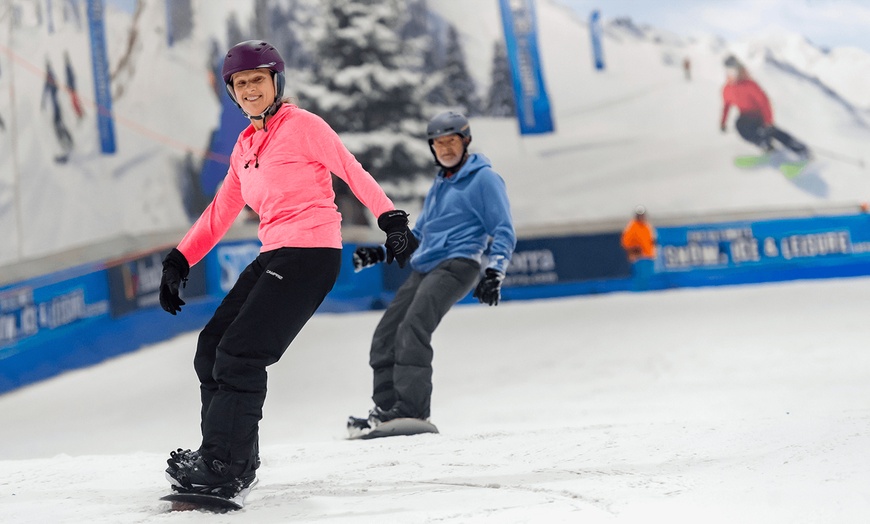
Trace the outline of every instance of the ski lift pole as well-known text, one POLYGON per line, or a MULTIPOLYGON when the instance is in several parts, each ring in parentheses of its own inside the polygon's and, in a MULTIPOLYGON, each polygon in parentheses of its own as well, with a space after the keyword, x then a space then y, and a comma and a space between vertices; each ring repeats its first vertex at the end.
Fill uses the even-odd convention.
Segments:
POLYGON ((861 158, 853 157, 821 148, 812 146, 812 150, 823 156, 825 156, 831 159, 855 165, 861 168, 866 168, 865 161, 861 158))

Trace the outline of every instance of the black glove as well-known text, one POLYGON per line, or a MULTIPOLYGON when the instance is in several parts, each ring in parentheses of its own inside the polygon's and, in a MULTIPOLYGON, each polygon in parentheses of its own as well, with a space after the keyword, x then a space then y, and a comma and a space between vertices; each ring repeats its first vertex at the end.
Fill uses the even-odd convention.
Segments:
POLYGON ((383 247, 365 247, 361 246, 354 251, 353 260, 354 271, 358 272, 365 268, 373 266, 385 260, 385 255, 383 247))
POLYGON ((501 284, 504 278, 504 273, 492 268, 487 268, 485 272, 485 276, 481 279, 474 292, 473 297, 477 298, 480 303, 485 303, 491 306, 497 306, 500 299, 500 292, 501 284))
POLYGON ((159 292, 159 301, 162 308, 173 315, 181 311, 181 306, 186 304, 179 296, 179 286, 185 287, 190 268, 188 262, 181 252, 173 248, 163 261, 163 270, 159 292))
POLYGON ((378 226, 388 235, 385 243, 386 253, 386 260, 389 265, 395 259, 401 268, 403 268, 419 244, 417 240, 408 227, 408 215, 404 211, 398 210, 394 210, 383 213, 378 219, 378 226))

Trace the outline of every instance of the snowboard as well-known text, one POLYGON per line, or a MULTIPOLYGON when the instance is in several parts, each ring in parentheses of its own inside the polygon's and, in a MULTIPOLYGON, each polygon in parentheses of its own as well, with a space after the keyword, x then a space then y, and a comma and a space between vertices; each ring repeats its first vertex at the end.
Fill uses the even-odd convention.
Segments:
POLYGON ((759 155, 743 155, 734 158, 734 165, 737 167, 747 169, 770 165, 778 168, 781 173, 787 178, 792 179, 802 174, 811 161, 807 160, 796 160, 794 161, 778 158, 771 154, 761 154, 759 155))
POLYGON ((244 508, 246 499, 252 488, 258 483, 259 479, 255 479, 253 483, 248 487, 242 490, 239 494, 232 498, 223 497, 216 495, 186 491, 176 486, 172 486, 174 492, 160 498, 160 500, 172 502, 171 511, 186 511, 199 510, 217 513, 223 513, 240 510, 244 508))
POLYGON ((242 509, 245 506, 236 502, 232 499, 228 499, 220 496, 187 492, 177 492, 161 497, 160 500, 172 502, 172 511, 183 511, 202 510, 219 513, 223 513, 242 509))
POLYGON ((410 418, 399 418, 380 424, 374 428, 366 430, 353 430, 349 428, 349 435, 348 440, 364 440, 395 436, 407 436, 428 433, 439 433, 437 427, 429 422, 420 419, 410 418))

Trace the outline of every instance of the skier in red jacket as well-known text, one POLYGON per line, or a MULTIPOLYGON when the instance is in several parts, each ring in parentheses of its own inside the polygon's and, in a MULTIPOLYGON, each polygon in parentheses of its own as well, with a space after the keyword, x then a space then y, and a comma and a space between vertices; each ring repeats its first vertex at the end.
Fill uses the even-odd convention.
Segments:
POLYGON ((742 138, 760 147, 766 152, 771 152, 775 150, 773 143, 774 139, 781 143, 787 148, 805 159, 810 157, 810 152, 807 146, 774 125, 772 109, 768 98, 765 93, 755 81, 751 79, 745 67, 733 56, 728 56, 724 63, 727 72, 728 80, 723 89, 723 99, 724 105, 720 124, 722 132, 726 132, 726 122, 731 105, 736 106, 741 114, 734 125, 742 138))

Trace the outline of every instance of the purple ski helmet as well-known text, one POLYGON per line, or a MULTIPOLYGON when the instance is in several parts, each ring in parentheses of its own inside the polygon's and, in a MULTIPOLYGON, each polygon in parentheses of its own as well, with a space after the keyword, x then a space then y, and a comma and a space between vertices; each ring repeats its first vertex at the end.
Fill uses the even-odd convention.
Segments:
POLYGON ((280 104, 285 84, 284 61, 275 47, 264 41, 258 40, 249 40, 237 44, 228 51, 225 57, 222 68, 222 76, 231 99, 238 105, 232 87, 232 75, 241 71, 264 68, 271 70, 276 94, 274 103, 261 118, 267 114, 274 114, 280 104))

